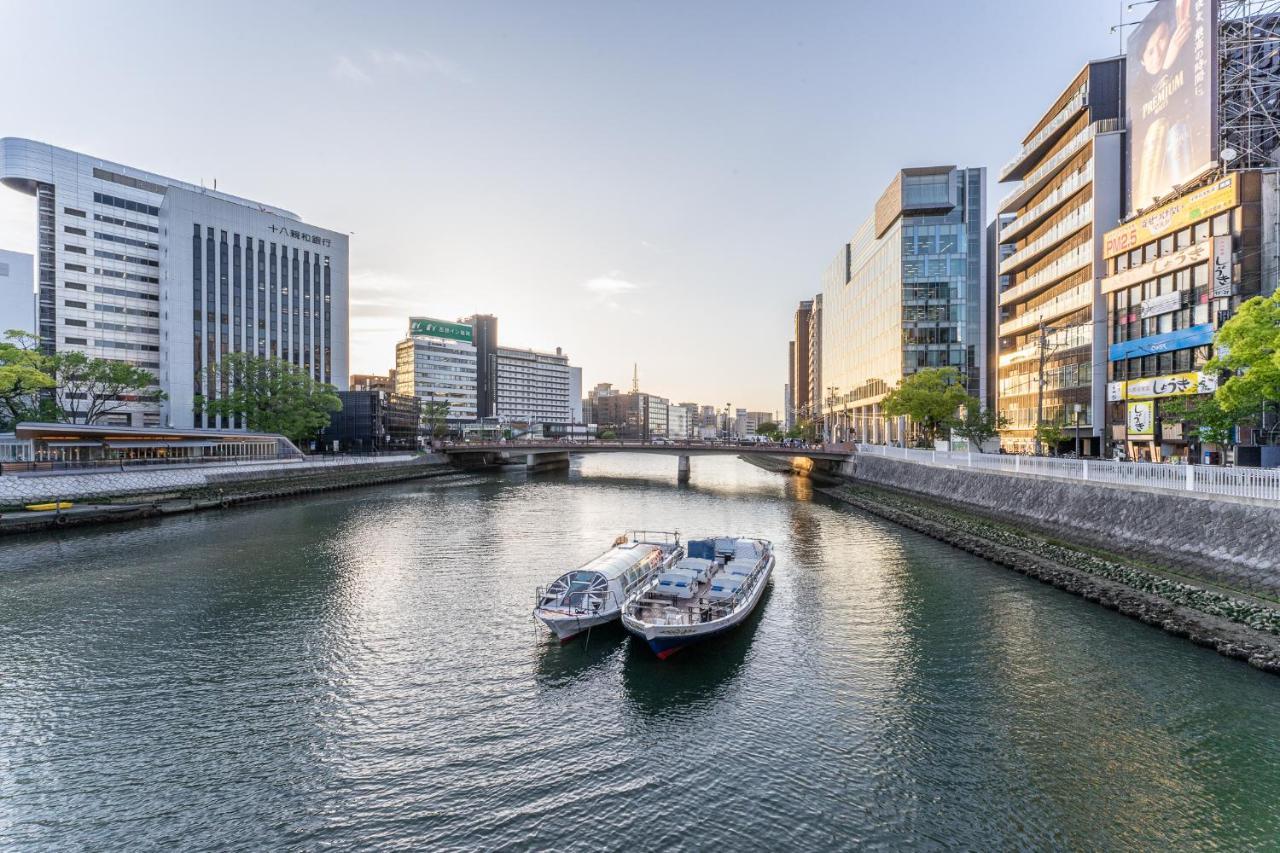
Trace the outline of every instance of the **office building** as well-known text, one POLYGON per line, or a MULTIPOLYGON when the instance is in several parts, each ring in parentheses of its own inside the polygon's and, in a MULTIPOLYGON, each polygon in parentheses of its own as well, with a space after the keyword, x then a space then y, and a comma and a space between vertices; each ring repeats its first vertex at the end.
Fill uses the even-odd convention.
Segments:
POLYGON ((13 330, 34 334, 36 327, 36 297, 34 281, 34 257, 29 254, 0 249, 0 339, 7 332, 13 330))
POLYGON ((351 391, 383 391, 394 392, 394 370, 387 375, 352 374, 349 385, 351 391))
POLYGON ((667 437, 676 441, 687 441, 691 436, 691 424, 688 410, 682 405, 669 405, 667 413, 667 437))
POLYGON ((810 336, 812 328, 813 300, 805 300, 800 302, 794 316, 794 359, 791 359, 791 373, 790 380, 794 410, 794 417, 798 420, 810 419, 815 415, 814 400, 811 395, 813 370, 810 361, 812 350, 810 343, 810 336))
POLYGON ((342 410, 330 414, 330 425, 324 434, 324 440, 330 449, 343 452, 363 452, 387 450, 415 450, 419 445, 419 434, 421 422, 421 402, 416 396, 390 393, 384 390, 350 390, 337 392, 343 404, 342 410))
POLYGON ((575 391, 567 356, 558 348, 553 352, 497 346, 495 362, 495 416, 503 421, 530 424, 568 424, 574 422, 575 401, 580 401, 580 387, 575 391))
POLYGON ((445 423, 452 427, 477 420, 477 361, 472 325, 427 318, 410 318, 408 336, 396 345, 396 394, 416 396, 424 405, 424 411, 428 417, 443 417, 445 423))
POLYGON ((997 409, 1008 420, 999 440, 1006 450, 1024 452, 1036 449, 1038 424, 1080 427, 1082 452, 1090 456, 1099 453, 1103 424, 1106 352, 1105 302, 1099 285, 1104 272, 1100 235, 1115 226, 1122 214, 1124 139, 1123 115, 1125 59, 1118 57, 1088 63, 1033 125, 1015 156, 1004 166, 998 179, 1019 184, 998 205, 997 214, 1007 218, 997 237, 1001 258, 997 273, 1005 282, 998 296, 998 354, 997 409))
POLYGON ((985 169, 940 166, 900 170, 850 241, 842 247, 823 274, 821 376, 835 405, 828 405, 824 418, 829 434, 840 441, 853 437, 870 442, 910 441, 912 427, 902 419, 887 419, 880 408, 885 395, 902 379, 923 368, 955 367, 970 394, 978 395, 983 358, 980 315, 985 277, 985 169))
POLYGON ((795 376, 796 366, 795 341, 788 341, 788 357, 787 380, 784 384, 784 426, 789 430, 794 424, 796 419, 795 414, 795 399, 793 391, 793 381, 795 376))
POLYGON ((812 306, 808 316, 809 328, 807 336, 808 352, 805 360, 808 370, 808 390, 806 395, 816 415, 822 411, 827 394, 823 385, 822 370, 822 332, 823 296, 819 292, 812 301, 812 306))
POLYGON ((461 321, 472 326, 472 343, 476 349, 476 392, 478 418, 488 418, 496 416, 497 392, 496 378, 497 370, 496 360, 498 347, 498 321, 494 315, 476 314, 461 321))
MULTIPOLYGON (((670 433, 671 407, 669 399, 641 392, 628 392, 596 397, 596 423, 601 430, 610 430, 619 438, 639 439, 648 440, 658 436, 665 437, 670 433)), ((682 416, 676 415, 678 425, 682 416)))
POLYGON ((346 386, 348 356, 348 243, 346 235, 305 224, 290 211, 30 140, 0 138, 0 184, 36 197, 37 332, 45 352, 72 352, 129 363, 153 372, 166 401, 147 394, 109 417, 119 425, 236 426, 197 415, 196 397, 215 398, 224 392, 217 371, 226 353, 242 352, 285 359, 318 380, 346 386))

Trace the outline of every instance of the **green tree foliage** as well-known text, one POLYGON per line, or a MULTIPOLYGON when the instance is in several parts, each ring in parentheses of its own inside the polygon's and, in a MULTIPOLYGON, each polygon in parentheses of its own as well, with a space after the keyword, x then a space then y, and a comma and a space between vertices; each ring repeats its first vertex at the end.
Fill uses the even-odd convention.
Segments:
POLYGON ((792 439, 797 439, 810 442, 816 439, 817 429, 813 421, 806 419, 800 419, 786 432, 786 437, 792 439))
POLYGON ((982 444, 998 435, 999 430, 1004 429, 1009 423, 1008 418, 996 411, 984 407, 977 398, 970 396, 964 403, 964 416, 957 421, 953 428, 955 433, 969 441, 970 445, 982 452, 982 444))
POLYGON ((598 432, 598 438, 602 440, 612 440, 616 439, 616 433, 610 429, 606 429, 598 432))
POLYGON ((1221 385, 1214 396, 1224 412, 1258 412, 1263 404, 1280 401, 1280 291, 1269 297, 1255 297, 1245 302, 1233 317, 1223 324, 1214 341, 1220 354, 1206 365, 1206 370, 1228 370, 1237 373, 1221 385))
POLYGON ((58 408, 69 422, 98 423, 108 415, 141 401, 159 402, 167 397, 156 385, 156 378, 150 371, 133 365, 106 359, 91 358, 79 352, 63 352, 44 357, 47 372, 54 378, 58 408))
POLYGON ((1192 432, 1200 437, 1201 442, 1226 447, 1234 445, 1236 436, 1235 426, 1252 422, 1258 413, 1252 409, 1233 408, 1224 404, 1216 393, 1212 396, 1198 398, 1186 396, 1174 398, 1162 403, 1161 417, 1164 422, 1181 421, 1189 424, 1192 432))
POLYGON ((432 401, 428 400, 421 403, 421 415, 422 423, 427 427, 430 434, 435 438, 441 438, 448 434, 447 418, 451 407, 447 401, 432 401))
POLYGON ((42 393, 54 387, 54 379, 47 371, 46 359, 37 350, 37 338, 19 330, 8 330, 0 342, 0 429, 7 430, 22 420, 45 420, 50 416, 48 400, 42 393))
POLYGON ((261 358, 243 353, 225 355, 217 378, 227 392, 212 400, 197 398, 197 407, 211 415, 230 418, 239 416, 249 430, 282 434, 296 442, 312 438, 330 422, 330 413, 342 410, 342 403, 332 385, 316 381, 301 369, 285 361, 275 358, 261 358))
POLYGON ((773 441, 779 440, 782 436, 782 431, 779 425, 774 422, 768 421, 759 424, 756 428, 756 433, 766 437, 773 441))
POLYGON ((1067 432, 1062 423, 1046 421, 1038 426, 1035 431, 1036 437, 1044 450, 1054 453, 1062 442, 1067 439, 1067 432))
POLYGON ((970 399, 964 387, 959 373, 954 367, 926 368, 904 378, 882 401, 882 410, 890 417, 907 416, 918 426, 927 442, 932 444, 944 430, 956 425, 958 421, 956 414, 960 406, 970 399))

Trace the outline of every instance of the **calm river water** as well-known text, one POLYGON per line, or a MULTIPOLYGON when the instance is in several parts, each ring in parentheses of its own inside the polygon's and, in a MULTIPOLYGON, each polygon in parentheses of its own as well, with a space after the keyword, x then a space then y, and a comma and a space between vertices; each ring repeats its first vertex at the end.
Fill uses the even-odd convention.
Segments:
POLYGON ((674 457, 590 457, 566 473, 459 476, 119 527, 0 542, 0 847, 38 849, 622 849, 1075 848, 1261 848, 1280 839, 1280 681, 909 531, 816 497, 807 482, 769 474, 732 459, 695 459, 691 486, 676 487, 674 457), (761 608, 742 630, 662 662, 616 628, 561 647, 529 619, 534 586, 603 551, 618 532, 630 527, 765 535, 777 542, 778 566, 761 608))

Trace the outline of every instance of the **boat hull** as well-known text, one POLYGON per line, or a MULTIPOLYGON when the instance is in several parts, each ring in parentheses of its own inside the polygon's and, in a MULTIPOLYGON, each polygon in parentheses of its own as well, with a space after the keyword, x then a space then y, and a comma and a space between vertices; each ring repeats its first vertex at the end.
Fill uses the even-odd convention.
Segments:
POLYGON ((755 609, 769 581, 774 564, 774 558, 771 554, 761 577, 745 603, 732 614, 717 620, 699 625, 657 625, 638 623, 625 617, 622 622, 627 631, 645 641, 658 658, 664 660, 684 648, 730 631, 747 619, 755 609))
POLYGON ((535 609, 534 616, 548 628, 563 643, 568 641, 592 628, 617 620, 620 615, 620 610, 614 610, 610 612, 588 616, 580 616, 539 609, 535 609))

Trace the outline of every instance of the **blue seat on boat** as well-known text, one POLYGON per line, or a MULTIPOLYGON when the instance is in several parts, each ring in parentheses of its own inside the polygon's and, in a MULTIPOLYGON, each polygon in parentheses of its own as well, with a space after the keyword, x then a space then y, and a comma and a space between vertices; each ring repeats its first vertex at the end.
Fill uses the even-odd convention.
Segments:
POLYGON ((712 561, 708 559, 691 558, 687 558, 678 562, 674 569, 694 572, 698 580, 705 581, 711 572, 712 561))
POLYGON ((754 568, 754 562, 735 560, 727 565, 723 571, 721 576, 744 578, 750 575, 754 568))
POLYGON ((712 599, 730 598, 737 594, 742 585, 743 578, 732 576, 720 575, 713 579, 706 596, 712 599))
POLYGON ((693 593, 694 579, 688 572, 668 571, 659 576, 656 587, 656 591, 662 594, 670 595, 681 598, 691 597, 693 593))

